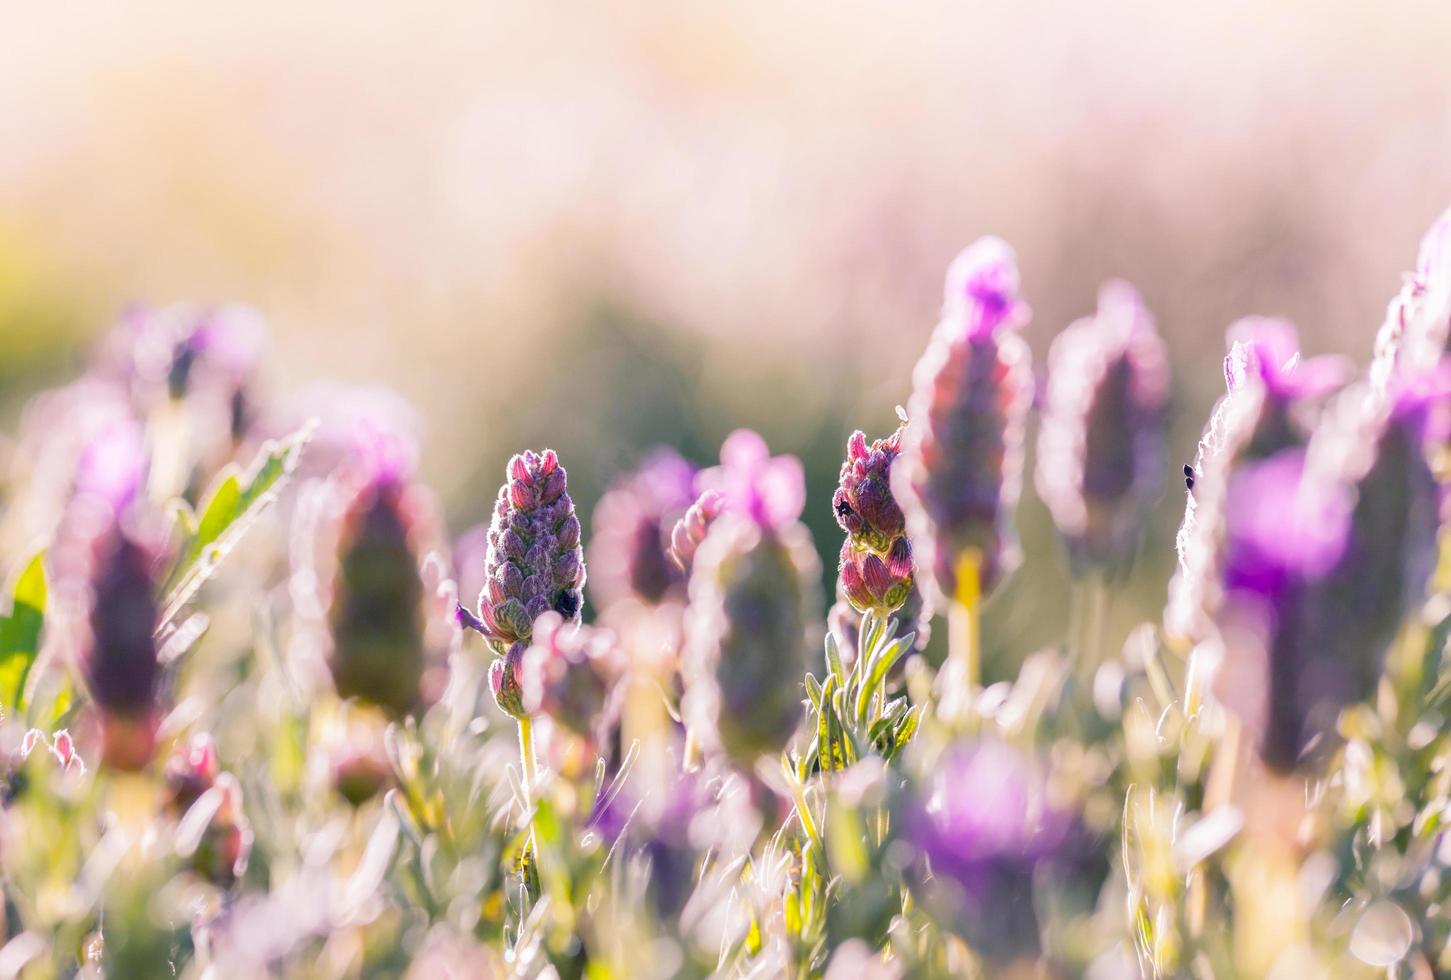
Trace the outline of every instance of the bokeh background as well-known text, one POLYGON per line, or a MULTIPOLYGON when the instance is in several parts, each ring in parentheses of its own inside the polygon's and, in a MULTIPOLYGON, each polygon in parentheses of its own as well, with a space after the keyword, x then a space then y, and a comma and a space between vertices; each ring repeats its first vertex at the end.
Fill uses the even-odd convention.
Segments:
MULTIPOLYGON (((611 477, 660 442, 707 462, 727 431, 746 424, 807 463, 811 523, 830 572, 839 538, 829 513, 829 493, 848 431, 889 432, 940 304, 942 271, 957 249, 982 233, 1002 234, 1017 246, 1035 319, 1027 335, 1040 362, 1055 331, 1091 309, 1100 279, 1124 275, 1140 285, 1174 352, 1178 393, 1168 489, 1115 622, 1158 617, 1181 499, 1176 475, 1219 388, 1223 327, 1246 312, 1287 314, 1300 324, 1308 352, 1338 350, 1366 360, 1372 335, 1424 228, 1451 200, 1451 5, 1433 1, 1389 5, 1289 2, 913 3, 552 4, 503 2, 412 5, 262 0, 250 4, 0 5, 0 431, 10 431, 24 398, 79 371, 89 344, 128 302, 248 301, 270 318, 274 351, 267 383, 280 396, 315 378, 387 382, 418 403, 429 425, 424 465, 457 531, 486 516, 509 453, 545 443, 560 450, 586 511, 611 477)), ((1031 562, 987 612, 992 649, 1052 642, 1061 628, 1066 581, 1043 509, 1029 487, 1019 521, 1031 562)))

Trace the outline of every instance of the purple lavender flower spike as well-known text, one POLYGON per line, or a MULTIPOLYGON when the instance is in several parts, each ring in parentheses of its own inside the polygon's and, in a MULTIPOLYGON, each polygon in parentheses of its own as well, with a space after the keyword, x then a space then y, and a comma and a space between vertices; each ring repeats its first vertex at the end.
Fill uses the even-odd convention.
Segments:
POLYGON ((1240 320, 1227 332, 1231 347, 1225 362, 1227 392, 1216 405, 1198 447, 1192 470, 1195 485, 1186 498, 1185 515, 1176 539, 1179 567, 1170 585, 1164 623, 1170 637, 1193 642, 1206 636, 1220 596, 1220 568, 1225 530, 1225 500, 1229 481, 1236 468, 1292 448, 1303 448, 1309 437, 1312 410, 1348 376, 1348 365, 1339 357, 1320 357, 1304 360, 1297 355, 1294 328, 1287 321, 1258 317, 1240 320))
POLYGON ((552 449, 537 453, 530 451, 513 456, 507 467, 507 479, 499 492, 491 522, 485 567, 486 583, 480 594, 478 616, 459 610, 460 624, 478 628, 502 658, 515 643, 529 643, 535 618, 551 609, 570 622, 579 623, 586 572, 580 543, 581 529, 567 487, 567 474, 552 449))
POLYGON ((1441 489, 1429 463, 1428 448, 1444 427, 1451 377, 1444 369, 1392 379, 1390 390, 1379 390, 1374 381, 1349 387, 1331 404, 1305 451, 1291 450, 1235 471, 1228 483, 1223 598, 1218 618, 1228 657, 1217 686, 1225 703, 1242 716, 1256 736, 1262 757, 1273 769, 1288 770, 1304 765, 1333 729, 1343 707, 1373 695, 1389 649, 1407 613, 1423 600, 1435 559, 1441 489))
POLYGON ((1106 869, 1080 816, 1049 800, 1049 787, 1034 759, 1005 743, 988 740, 952 746, 907 800, 903 832, 922 860, 915 874, 914 889, 924 906, 943 922, 961 930, 973 949, 996 964, 1037 955, 1041 947, 1033 893, 1035 880, 1049 878, 1060 893, 1081 880, 1092 892, 1106 869))
POLYGON ((909 422, 902 441, 902 460, 894 468, 892 488, 905 513, 929 596, 943 609, 958 592, 958 565, 965 557, 976 561, 983 595, 987 594, 1016 567, 1018 559, 1013 520, 1021 483, 1024 429, 1032 397, 1031 355, 1016 329, 1025 323, 1030 312, 1017 295, 1018 276, 1014 254, 1005 243, 991 238, 978 241, 955 260, 948 274, 944 315, 914 373, 914 391, 908 407, 909 422))
POLYGON ((337 574, 328 617, 333 644, 327 661, 339 696, 377 706, 391 716, 400 719, 420 703, 428 653, 425 635, 425 589, 421 575, 418 541, 422 513, 417 493, 385 457, 373 477, 352 492, 339 529, 337 574))
POLYGON ((892 492, 890 481, 890 470, 901 449, 901 439, 904 427, 899 427, 890 437, 868 444, 864 434, 858 429, 848 440, 847 455, 841 467, 838 487, 833 496, 833 510, 838 523, 858 547, 884 554, 890 550, 895 540, 905 533, 905 517, 892 492))
POLYGON ((118 522, 96 538, 92 545, 90 584, 89 641, 82 658, 82 673, 101 718, 104 763, 115 770, 136 771, 145 767, 154 753, 156 728, 160 718, 161 668, 154 632, 158 624, 157 576, 162 558, 157 549, 127 533, 118 522))
POLYGON ((684 602, 685 575, 671 554, 671 531, 695 499, 695 467, 670 449, 653 452, 638 470, 616 484, 602 496, 593 513, 591 539, 587 553, 592 598, 602 611, 631 596, 653 606, 669 600, 684 602))
POLYGON ((1146 514, 1162 488, 1169 379, 1167 354, 1137 291, 1129 283, 1113 281, 1101 288, 1098 315, 1075 322, 1054 341, 1049 358, 1049 376, 1037 458, 1036 485, 1068 547, 1074 571, 1094 566, 1110 573, 1124 570, 1132 558, 1146 514))
POLYGON ((762 754, 780 751, 801 719, 801 682, 820 637, 816 619, 819 600, 819 564, 807 530, 797 522, 784 527, 764 526, 739 513, 728 512, 717 518, 695 557, 691 573, 682 669, 685 691, 683 707, 690 730, 703 743, 721 749, 738 767, 748 770, 762 754))

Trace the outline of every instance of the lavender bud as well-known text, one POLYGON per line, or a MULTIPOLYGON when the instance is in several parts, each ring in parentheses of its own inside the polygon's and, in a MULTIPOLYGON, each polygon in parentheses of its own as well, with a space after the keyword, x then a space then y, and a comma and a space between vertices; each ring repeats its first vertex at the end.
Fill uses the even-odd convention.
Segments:
POLYGON ((986 740, 952 746, 908 796, 903 832, 922 860, 915 870, 914 889, 924 906, 942 921, 960 928, 973 949, 997 964, 1040 953, 1040 936, 1034 896, 1035 881, 1046 881, 1060 896, 1079 881, 1093 894, 1106 869, 1080 816, 1050 800, 1050 786, 1032 758, 1003 742, 986 740))
POLYGON ((130 536, 117 524, 94 542, 91 579, 90 639, 82 663, 84 679, 102 719, 103 762, 111 768, 133 772, 144 768, 153 755, 160 705, 161 668, 154 634, 159 614, 156 592, 157 553, 130 536))
POLYGON ((1049 376, 1037 455, 1036 485, 1066 543, 1074 570, 1095 567, 1111 572, 1124 570, 1132 559, 1146 515, 1161 490, 1169 378, 1167 354, 1137 291, 1130 284, 1113 280, 1100 289, 1098 315, 1075 322, 1054 341, 1049 355, 1049 376))
POLYGON ((913 587, 913 563, 910 543, 906 537, 897 537, 893 543, 890 552, 884 556, 855 547, 850 538, 843 542, 840 556, 839 577, 842 590, 853 607, 862 612, 870 611, 884 616, 893 612, 905 602, 913 587))
POLYGON ((651 455, 635 473, 617 483, 601 498, 593 514, 588 560, 591 593, 598 607, 605 610, 627 596, 634 596, 653 606, 672 598, 683 601, 686 577, 671 555, 670 530, 694 500, 695 468, 672 450, 661 450, 651 455))
POLYGON ((398 719, 419 705, 426 661, 424 589, 415 542, 419 507, 405 482, 387 470, 358 489, 346 508, 340 528, 336 577, 329 614, 332 642, 328 664, 339 696, 374 705, 398 719))
POLYGON ((935 603, 942 607, 956 597, 959 562, 969 557, 978 561, 982 590, 988 594, 1016 565, 1019 559, 1012 521, 1020 490, 1025 423, 1032 398, 1031 354, 1015 330, 1028 320, 1028 309, 1017 296, 1018 276, 1014 252, 1001 240, 985 237, 964 251, 949 269, 943 318, 916 369, 901 462, 895 466, 892 487, 907 517, 909 532, 919 553, 923 580, 935 603))
POLYGON ((620 682, 625 672, 625 659, 611 632, 565 622, 556 612, 547 612, 535 622, 532 642, 523 655, 520 666, 520 702, 527 715, 545 715, 557 726, 597 746, 603 744, 607 732, 618 718, 624 689, 620 682))
POLYGON ((706 537, 711 525, 723 510, 725 500, 719 492, 712 490, 705 490, 676 523, 671 534, 671 556, 679 567, 686 572, 690 571, 697 550, 706 537))
POLYGON ((700 549, 692 569, 682 672, 686 690, 684 708, 691 731, 706 744, 715 743, 741 768, 749 769, 761 754, 780 751, 801 719, 801 682, 818 639, 815 618, 818 601, 819 564, 807 530, 797 523, 780 529, 765 528, 740 514, 729 513, 716 520, 700 549))
POLYGON ((461 610, 461 621, 480 630, 500 656, 506 655, 514 644, 529 641, 534 620, 550 609, 568 621, 579 622, 582 606, 582 589, 587 576, 579 543, 580 527, 567 487, 566 472, 551 449, 538 454, 530 451, 513 456, 506 469, 508 479, 499 492, 490 526, 485 568, 486 584, 479 597, 479 613, 476 621, 461 610))

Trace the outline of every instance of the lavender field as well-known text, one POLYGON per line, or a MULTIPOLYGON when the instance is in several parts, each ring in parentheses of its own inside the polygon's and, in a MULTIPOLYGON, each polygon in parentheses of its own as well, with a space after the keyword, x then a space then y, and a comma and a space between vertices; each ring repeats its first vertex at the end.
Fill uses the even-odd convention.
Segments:
POLYGON ((1303 3, 1174 10, 1140 1, 1099 17, 1050 5, 926 4, 911 15, 863 5, 541 11, 507 1, 413 13, 326 3, 306 16, 271 0, 223 15, 163 1, 153 23, 116 11, 0 11, 0 759, 0 979, 13 978, 1054 978, 1451 977, 1451 213, 1443 160, 1451 138, 1451 13, 1426 2, 1406 35, 1382 16, 1303 3))

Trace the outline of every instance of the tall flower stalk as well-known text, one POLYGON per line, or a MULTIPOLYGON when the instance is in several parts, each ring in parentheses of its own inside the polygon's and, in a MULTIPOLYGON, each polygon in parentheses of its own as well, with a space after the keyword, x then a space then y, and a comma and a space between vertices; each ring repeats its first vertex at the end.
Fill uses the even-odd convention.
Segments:
POLYGON ((517 720, 526 813, 532 808, 532 794, 537 772, 532 719, 522 700, 521 669, 537 617, 554 611, 563 622, 579 624, 586 573, 580 541, 580 523, 567 487, 567 474, 553 449, 537 453, 529 451, 513 456, 506 467, 506 481, 500 488, 489 529, 485 566, 486 580, 479 597, 477 615, 460 606, 457 611, 460 623, 481 633, 498 656, 490 668, 489 681, 498 707, 517 720))
POLYGON ((1005 242, 984 237, 956 257, 947 274, 943 316, 925 353, 916 366, 900 465, 894 468, 893 488, 906 515, 908 531, 921 559, 919 569, 933 603, 948 616, 950 658, 958 675, 952 682, 970 691, 981 683, 981 605, 1019 562, 1013 519, 1019 496, 1024 458, 1023 439, 1033 386, 1030 351, 1016 331, 1029 320, 1029 308, 1018 296, 1019 278, 1015 254, 1005 242))
POLYGON ((1169 378, 1167 353, 1137 290, 1126 282, 1110 281, 1100 289, 1098 314, 1075 322, 1054 340, 1049 356, 1048 377, 1035 472, 1037 488, 1066 547, 1078 597, 1073 614, 1083 628, 1075 646, 1085 662, 1095 661, 1111 583, 1125 574, 1131 565, 1147 515, 1162 489, 1169 378))

